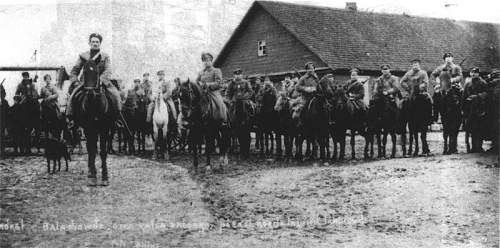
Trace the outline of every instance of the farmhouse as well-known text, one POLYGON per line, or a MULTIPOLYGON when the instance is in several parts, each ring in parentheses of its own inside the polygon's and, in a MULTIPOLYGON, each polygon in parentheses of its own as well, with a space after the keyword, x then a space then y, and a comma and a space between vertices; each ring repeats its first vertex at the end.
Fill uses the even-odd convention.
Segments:
POLYGON ((466 74, 474 66, 479 67, 483 73, 489 72, 494 68, 500 68, 499 42, 500 38, 500 25, 496 24, 472 22, 391 14, 374 13, 358 11, 354 3, 348 3, 345 9, 340 9, 266 1, 255 1, 216 59, 214 64, 222 69, 224 78, 232 77, 233 68, 240 67, 249 78, 257 76, 269 75, 273 81, 281 80, 286 73, 294 72, 294 68, 303 73, 305 62, 310 61, 314 62, 320 75, 326 73, 334 73, 336 80, 347 80, 349 67, 357 67, 361 69, 361 75, 375 77, 380 75, 380 64, 389 62, 395 75, 402 76, 409 68, 411 59, 418 58, 422 60, 422 68, 430 72, 441 63, 443 53, 448 51, 454 54, 456 63, 460 63, 466 74))

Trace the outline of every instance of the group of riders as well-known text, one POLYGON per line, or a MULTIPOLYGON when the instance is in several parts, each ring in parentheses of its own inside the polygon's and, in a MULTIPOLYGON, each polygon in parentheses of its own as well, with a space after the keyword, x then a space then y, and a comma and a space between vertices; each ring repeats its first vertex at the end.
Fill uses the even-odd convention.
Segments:
MULTIPOLYGON (((485 81, 480 75, 479 68, 470 69, 470 77, 464 78, 461 67, 453 62, 453 56, 450 52, 443 55, 443 64, 438 66, 429 76, 426 71, 420 68, 421 61, 417 59, 412 60, 410 70, 401 78, 391 74, 391 65, 381 64, 381 76, 376 79, 370 88, 370 104, 366 104, 365 100, 366 77, 360 77, 360 69, 354 67, 350 71, 350 80, 340 83, 330 73, 319 78, 315 70, 315 65, 311 62, 306 62, 304 76, 298 72, 285 74, 283 81, 272 82, 269 76, 247 79, 240 68, 234 69, 232 80, 223 80, 221 70, 212 66, 213 56, 209 53, 202 53, 201 58, 204 68, 198 75, 195 81, 202 89, 207 101, 202 107, 202 115, 209 116, 230 128, 245 125, 249 127, 247 136, 250 141, 250 131, 259 130, 257 119, 262 110, 266 96, 271 96, 272 113, 277 113, 278 103, 287 98, 291 120, 295 123, 305 122, 313 99, 319 94, 326 96, 327 102, 332 102, 336 91, 342 90, 347 98, 347 109, 354 114, 368 113, 373 101, 378 97, 386 98, 401 110, 405 102, 420 98, 435 105, 442 101, 446 95, 453 91, 459 92, 462 119, 467 119, 475 109, 471 109, 471 102, 475 99, 487 99, 490 95, 494 102, 486 103, 484 115, 495 121, 498 117, 498 109, 489 111, 490 106, 498 106, 500 71, 494 70, 485 81), (240 111, 249 117, 242 120, 237 117, 240 111), (433 85, 431 96, 430 86, 433 85)), ((139 100, 146 102, 145 124, 151 123, 156 101, 161 97, 168 107, 170 119, 177 130, 188 129, 186 125, 189 121, 184 118, 185 113, 180 98, 180 87, 182 83, 180 79, 168 80, 163 70, 156 72, 157 80, 152 80, 149 73, 144 73, 142 79, 135 79, 132 88, 126 91, 119 85, 113 84, 111 78, 110 57, 100 50, 102 35, 92 33, 89 38, 90 51, 80 54, 76 63, 70 73, 71 85, 69 91, 70 95, 65 113, 61 113, 58 106, 59 90, 52 84, 50 75, 45 75, 43 79, 44 83, 39 94, 27 72, 22 73, 23 78, 16 90, 14 98, 15 105, 21 105, 27 101, 37 101, 41 99, 42 113, 44 108, 53 110, 58 119, 64 116, 70 123, 78 122, 77 102, 74 100, 83 89, 102 87, 110 103, 110 108, 117 119, 123 119, 122 113, 127 109, 135 109, 139 100)), ((482 134, 476 134, 475 130, 485 133, 480 126, 465 123, 464 128, 472 133, 472 152, 482 152, 482 142, 486 137, 482 134)), ((434 114, 428 115, 420 121, 424 133, 430 124, 437 119, 438 111, 434 110, 434 114)), ((498 134, 492 134, 492 149, 496 150, 498 145, 498 134)), ((265 116, 268 122, 278 122, 277 115, 265 116)), ((249 145, 240 145, 240 152, 248 153, 249 145)), ((424 153, 429 153, 427 143, 423 144, 424 153)), ((456 152, 456 144, 448 152, 456 152)), ((329 124, 335 123, 334 119, 328 119, 329 124)), ((4 91, 2 99, 6 98, 4 91)))

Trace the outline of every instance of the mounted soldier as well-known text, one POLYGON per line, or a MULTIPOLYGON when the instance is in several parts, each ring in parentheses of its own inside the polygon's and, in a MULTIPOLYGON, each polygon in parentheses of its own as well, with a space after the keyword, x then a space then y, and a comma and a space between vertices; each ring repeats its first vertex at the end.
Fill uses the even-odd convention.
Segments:
POLYGON ((491 149, 488 151, 498 155, 499 151, 499 110, 500 102, 499 104, 500 98, 500 69, 494 69, 488 78, 487 90, 488 98, 488 107, 486 113, 486 119, 489 127, 488 129, 490 133, 492 142, 491 145, 491 149))
POLYGON ((293 119, 303 117, 304 113, 304 109, 309 103, 317 89, 317 84, 319 79, 315 72, 315 65, 311 62, 307 62, 305 65, 306 73, 300 78, 298 82, 295 86, 295 90, 296 98, 292 101, 293 119))
POLYGON ((140 85, 144 92, 144 93, 148 98, 148 99, 150 98, 152 93, 151 91, 152 83, 149 79, 150 74, 147 72, 146 71, 143 75, 143 79, 140 85))
POLYGON ((169 110, 170 120, 177 120, 177 112, 172 98, 172 94, 175 90, 176 86, 173 82, 165 80, 165 71, 161 70, 157 72, 158 80, 152 87, 151 102, 148 107, 147 117, 147 121, 150 122, 152 121, 153 112, 155 107, 155 103, 154 102, 159 94, 162 93, 163 99, 167 105, 169 110))
POLYGON ((76 94, 84 88, 99 88, 99 86, 103 86, 107 96, 109 97, 113 112, 117 115, 121 112, 122 107, 119 89, 112 85, 111 81, 111 64, 109 55, 101 51, 100 48, 102 40, 102 35, 93 32, 89 37, 89 41, 90 51, 84 52, 80 54, 75 65, 70 72, 70 80, 72 83, 72 89, 67 108, 66 113, 69 118, 73 118, 74 99, 76 94))
MULTIPOLYGON (((479 68, 475 67, 470 72, 470 77, 465 78, 463 97, 464 107, 463 105, 464 121, 464 128, 466 132, 466 136, 470 133, 472 136, 472 148, 469 152, 481 152, 483 151, 482 147, 483 139, 487 134, 483 128, 486 121, 486 98, 488 87, 487 82, 481 78, 479 68)), ((466 141, 467 148, 469 148, 469 141, 467 136, 466 141)))
POLYGON ((376 80, 375 86, 373 90, 372 96, 376 95, 377 91, 383 92, 383 95, 388 96, 394 98, 399 102, 402 98, 402 96, 400 90, 399 78, 391 74, 390 69, 390 65, 388 64, 382 64, 381 69, 382 75, 378 78, 376 80))
POLYGON ((359 76, 360 70, 357 68, 353 68, 350 70, 351 74, 351 79, 347 82, 345 86, 349 101, 348 100, 349 106, 354 109, 352 110, 357 113, 357 110, 361 110, 365 111, 367 108, 366 104, 363 101, 364 96, 365 92, 364 85, 367 81, 363 81, 357 76, 359 76))
POLYGON ((59 96, 57 88, 52 84, 51 83, 51 77, 49 74, 45 74, 47 75, 44 75, 43 79, 46 84, 42 87, 40 96, 43 100, 42 101, 42 108, 46 108, 47 107, 51 109, 55 110, 58 118, 61 118, 61 115, 60 110, 58 104, 58 98, 59 96))
POLYGON ((213 66, 213 58, 212 54, 208 53, 202 53, 201 57, 204 67, 202 71, 198 75, 196 81, 197 84, 200 85, 204 93, 208 99, 208 104, 205 105, 203 110, 203 116, 211 115, 213 119, 222 123, 227 124, 228 118, 228 112, 222 96, 220 91, 222 86, 222 73, 220 69, 213 66))
POLYGON ((258 94, 263 86, 263 81, 261 77, 259 76, 257 76, 254 81, 251 82, 251 86, 253 93, 251 99, 253 102, 257 102, 257 98, 258 94))
POLYGON ((435 82, 436 78, 439 78, 439 83, 441 90, 441 92, 445 93, 454 85, 458 85, 461 87, 463 79, 462 70, 460 66, 453 63, 453 54, 448 52, 443 55, 444 64, 440 65, 431 73, 431 82, 435 82))
POLYGON ((243 101, 243 106, 249 115, 253 116, 255 112, 255 108, 254 103, 250 100, 254 92, 249 82, 243 78, 242 69, 238 68, 233 72, 234 78, 230 83, 228 87, 227 96, 231 102, 231 112, 234 117, 236 112, 235 103, 238 101, 243 101))
POLYGON ((38 100, 39 96, 38 92, 34 84, 33 85, 33 80, 29 77, 29 73, 27 72, 23 72, 22 75, 22 80, 18 85, 16 89, 15 94, 16 96, 20 96, 20 103, 25 103, 23 102, 29 101, 38 100))
MULTIPOLYGON (((429 85, 429 79, 426 71, 421 69, 420 66, 421 60, 417 58, 411 61, 411 69, 405 73, 405 75, 400 79, 400 84, 403 89, 408 89, 408 92, 410 99, 414 99, 416 95, 420 93, 420 85, 422 84, 429 85)), ((429 97, 430 99, 430 94, 429 97)))

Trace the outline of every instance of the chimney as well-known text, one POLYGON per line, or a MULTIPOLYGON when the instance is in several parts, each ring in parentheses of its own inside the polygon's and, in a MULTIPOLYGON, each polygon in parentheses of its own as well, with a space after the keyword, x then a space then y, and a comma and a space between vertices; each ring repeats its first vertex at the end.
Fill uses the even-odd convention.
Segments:
POLYGON ((357 6, 356 2, 346 2, 346 10, 355 11, 357 11, 357 6))

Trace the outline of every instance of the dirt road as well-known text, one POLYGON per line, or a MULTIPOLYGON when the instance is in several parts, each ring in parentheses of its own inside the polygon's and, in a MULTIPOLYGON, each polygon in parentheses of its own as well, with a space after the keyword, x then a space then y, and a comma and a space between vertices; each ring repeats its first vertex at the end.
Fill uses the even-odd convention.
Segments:
MULTIPOLYGON (((128 156, 110 156, 111 186, 92 188, 85 186, 86 166, 83 155, 75 156, 69 171, 47 176, 44 160, 40 157, 11 158, 0 161, 0 247, 499 247, 498 217, 499 211, 499 170, 496 156, 463 154, 454 155, 367 161, 360 160, 340 162, 327 166, 313 166, 312 163, 287 163, 255 157, 247 161, 233 163, 220 174, 194 175, 188 171, 191 162, 189 156, 177 156, 169 163, 128 156)), ((440 147, 439 137, 431 137, 431 150, 438 151, 440 147)))

